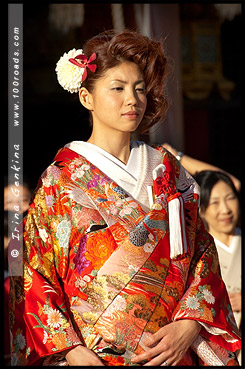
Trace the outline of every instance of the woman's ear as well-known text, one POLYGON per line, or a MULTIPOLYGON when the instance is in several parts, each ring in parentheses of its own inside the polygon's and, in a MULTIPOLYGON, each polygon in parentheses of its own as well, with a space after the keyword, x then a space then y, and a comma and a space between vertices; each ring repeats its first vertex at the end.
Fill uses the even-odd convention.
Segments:
POLYGON ((93 98, 91 93, 84 87, 82 87, 79 92, 79 99, 82 105, 87 109, 91 111, 93 110, 93 98))

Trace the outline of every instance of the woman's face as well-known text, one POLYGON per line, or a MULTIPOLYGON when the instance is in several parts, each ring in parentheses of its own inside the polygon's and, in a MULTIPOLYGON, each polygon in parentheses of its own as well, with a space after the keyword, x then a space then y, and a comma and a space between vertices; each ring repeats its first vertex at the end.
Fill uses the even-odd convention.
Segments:
POLYGON ((139 68, 135 63, 129 62, 123 62, 119 65, 106 71, 103 77, 96 82, 93 92, 89 93, 90 105, 89 110, 91 110, 93 119, 93 128, 102 128, 104 133, 112 134, 116 131, 127 132, 132 132, 136 130, 143 118, 147 104, 147 100, 145 92, 145 84, 143 76, 139 68))
POLYGON ((214 185, 210 195, 209 204, 205 212, 202 212, 201 215, 207 223, 209 228, 209 232, 213 235, 217 235, 217 233, 233 234, 235 228, 237 224, 239 215, 239 202, 232 189, 228 184, 221 180, 214 185))

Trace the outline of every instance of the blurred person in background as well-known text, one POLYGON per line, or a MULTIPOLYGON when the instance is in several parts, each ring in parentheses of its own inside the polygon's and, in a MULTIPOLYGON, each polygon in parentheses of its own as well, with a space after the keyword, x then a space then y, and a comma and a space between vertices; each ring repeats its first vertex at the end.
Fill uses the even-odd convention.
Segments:
POLYGON ((24 179, 23 183, 11 181, 9 178, 5 178, 4 193, 4 277, 8 276, 8 259, 7 255, 8 245, 15 227, 18 225, 27 213, 29 207, 29 203, 31 198, 32 190, 28 182, 28 180, 24 179))
POLYGON ((31 198, 32 190, 29 184, 28 180, 24 179, 21 185, 17 180, 16 183, 8 178, 5 178, 4 193, 4 361, 5 365, 10 366, 10 356, 9 315, 9 310, 8 306, 9 302, 9 297, 10 281, 8 263, 8 245, 12 237, 12 233, 17 225, 27 213, 29 207, 29 203, 31 198))
POLYGON ((27 180, 24 180, 22 184, 19 184, 17 187, 14 182, 15 181, 9 182, 5 180, 4 193, 4 211, 8 210, 11 211, 15 211, 19 213, 23 213, 23 217, 26 213, 29 207, 29 204, 31 197, 32 190, 27 180))
POLYGON ((219 171, 202 171, 196 174, 195 178, 201 189, 200 204, 200 214, 206 225, 208 232, 213 236, 218 252, 222 276, 228 291, 232 308, 238 327, 241 328, 241 250, 242 246, 241 241, 241 230, 238 226, 240 213, 239 195, 230 177, 224 173, 219 171))

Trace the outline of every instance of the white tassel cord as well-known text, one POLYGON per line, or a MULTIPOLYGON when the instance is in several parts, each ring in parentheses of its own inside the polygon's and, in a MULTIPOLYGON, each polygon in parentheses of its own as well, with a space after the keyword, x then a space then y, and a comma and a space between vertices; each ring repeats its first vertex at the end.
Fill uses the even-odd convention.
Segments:
POLYGON ((187 242, 185 224, 184 208, 182 196, 178 192, 174 198, 171 195, 171 199, 168 203, 169 220, 170 246, 170 259, 176 258, 178 255, 182 255, 187 252, 187 242))
POLYGON ((150 207, 151 208, 154 202, 154 199, 153 186, 147 185, 147 190, 148 196, 150 207))
MULTIPOLYGON (((169 223, 170 243, 170 259, 176 258, 178 255, 182 255, 188 252, 187 244, 186 227, 185 223, 184 204, 183 199, 180 192, 170 195, 167 200, 168 202, 169 223)), ((153 171, 153 180, 157 180, 157 178, 163 178, 163 174, 167 167, 163 164, 159 164, 153 171)))

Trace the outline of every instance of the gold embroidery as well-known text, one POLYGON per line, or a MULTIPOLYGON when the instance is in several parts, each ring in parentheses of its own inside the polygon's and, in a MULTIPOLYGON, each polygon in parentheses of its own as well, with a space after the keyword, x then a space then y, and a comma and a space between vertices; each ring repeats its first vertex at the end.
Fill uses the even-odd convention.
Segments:
POLYGON ((27 266, 29 265, 24 265, 24 289, 27 294, 30 289, 31 289, 33 280, 33 273, 29 267, 27 266))

